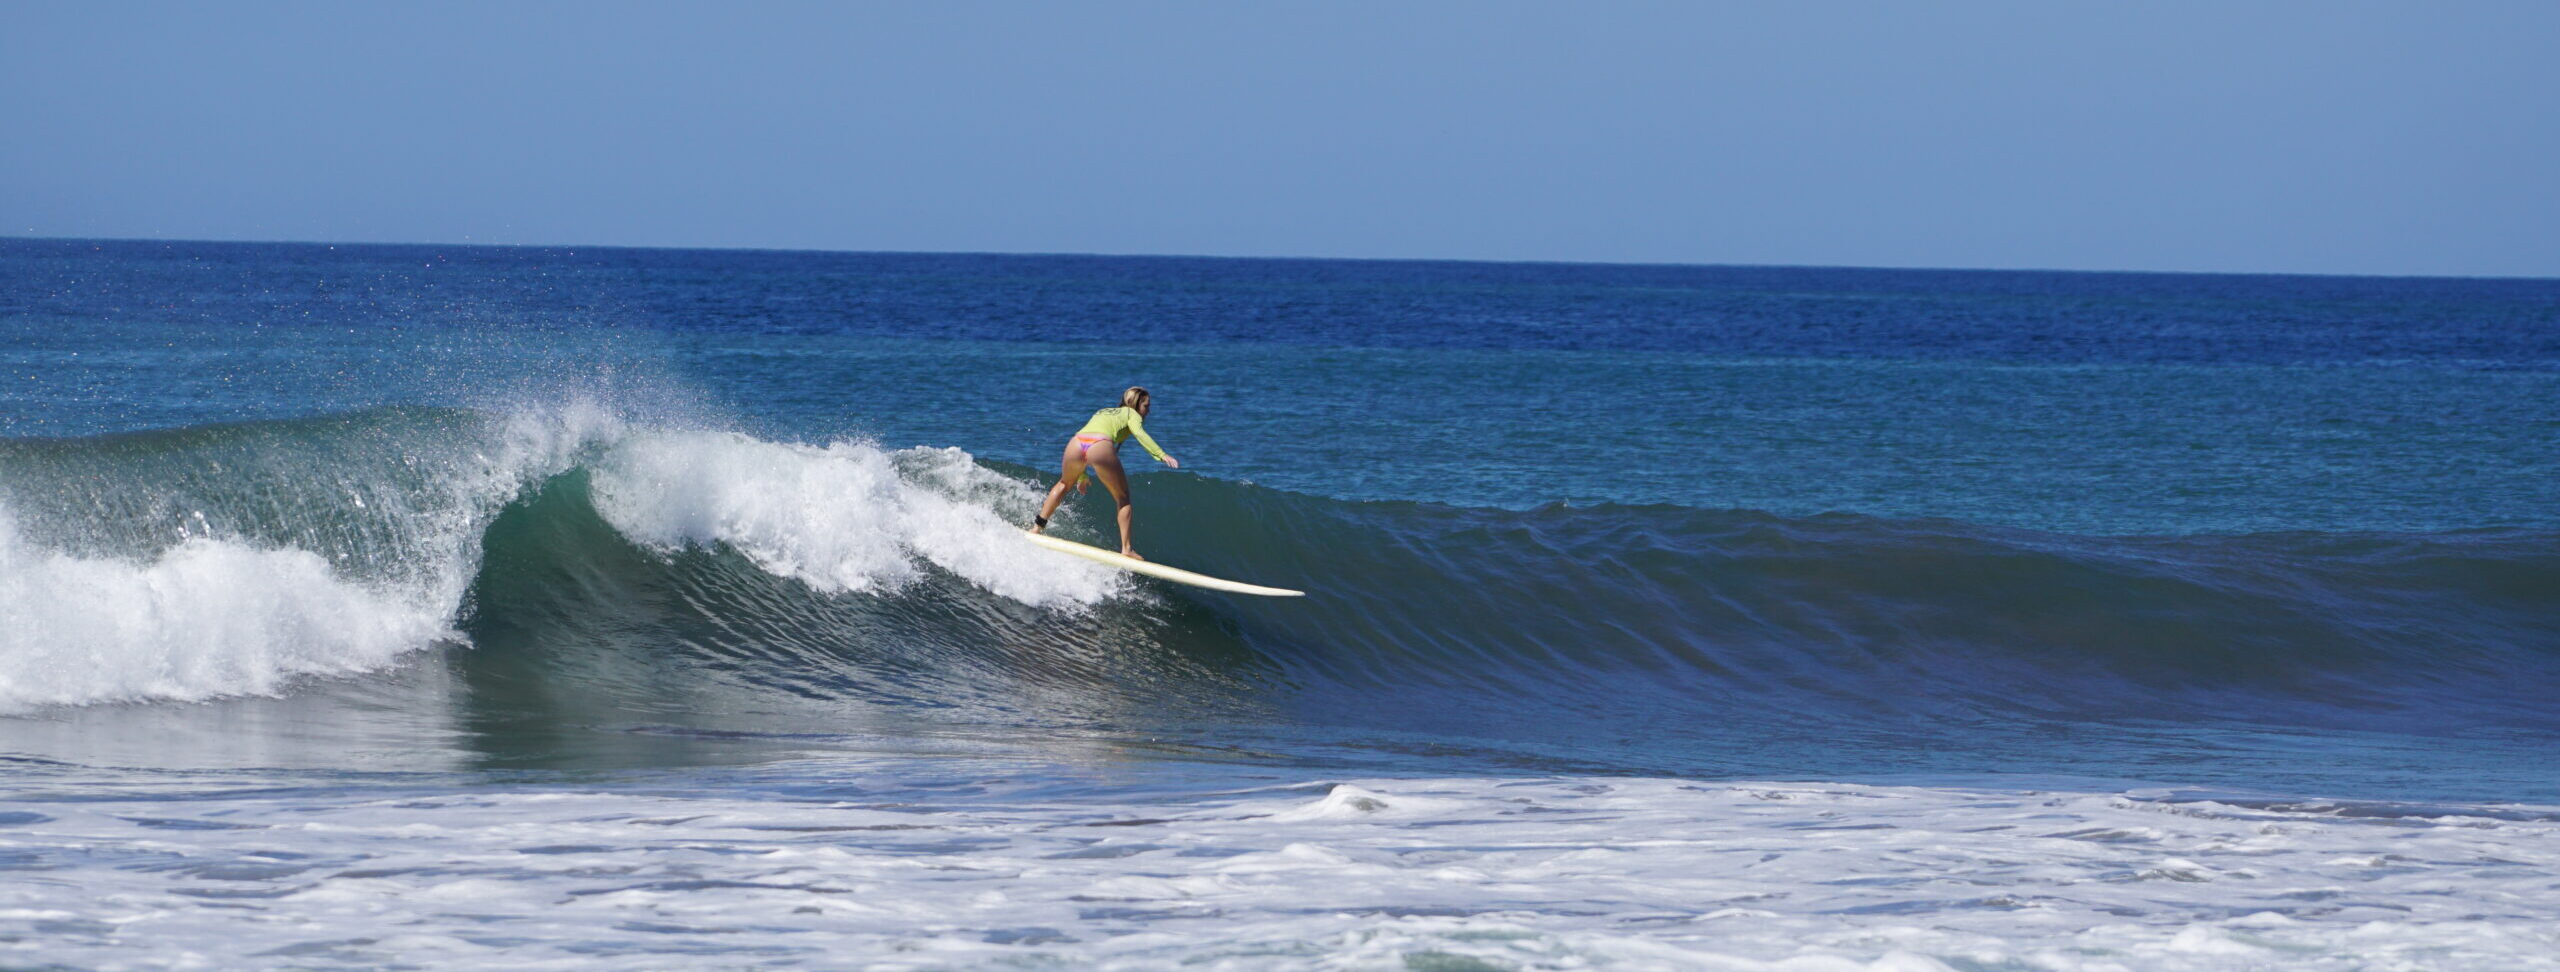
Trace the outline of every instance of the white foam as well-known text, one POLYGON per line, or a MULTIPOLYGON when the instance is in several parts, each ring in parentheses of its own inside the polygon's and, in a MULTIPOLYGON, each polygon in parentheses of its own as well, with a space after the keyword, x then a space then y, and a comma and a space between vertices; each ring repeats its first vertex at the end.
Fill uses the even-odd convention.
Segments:
POLYGON ((1108 569, 1043 554, 1017 536, 1039 496, 1033 489, 980 469, 958 449, 919 449, 893 454, 866 443, 841 441, 822 446, 772 442, 728 432, 673 432, 631 435, 599 458, 594 482, 597 507, 617 530, 636 542, 662 549, 725 544, 765 570, 829 592, 892 593, 918 581, 927 562, 1001 596, 1037 606, 1093 604, 1127 588, 1125 581, 1108 569))
POLYGON ((402 941, 436 942, 441 964, 479 968, 775 968, 1680 969, 1857 972, 2560 968, 2560 824, 2533 814, 2380 818, 2062 793, 1804 783, 1743 785, 1662 779, 1362 779, 1314 797, 1302 786, 1182 794, 1147 785, 1062 799, 1041 768, 991 764, 985 779, 852 759, 781 772, 779 798, 758 798, 753 780, 369 791, 259 786, 88 788, 80 801, 0 799, 6 850, 47 880, 0 883, 0 945, 14 965, 255 967, 292 954, 311 964, 374 966, 402 960, 402 941), (890 779, 909 772, 950 779, 947 799, 911 792, 885 804, 813 800, 794 782, 890 779), (2156 876, 2162 870, 2214 874, 2208 882, 2156 876), (2364 867, 2361 859, 2388 852, 2394 867, 2364 867))
POLYGON ((238 542, 192 539, 148 562, 135 563, 31 549, 0 519, 0 712, 45 705, 152 699, 194 700, 223 695, 270 692, 295 675, 356 672, 381 667, 403 652, 451 637, 446 607, 410 592, 380 589, 343 578, 311 551, 256 549, 238 542))
POLYGON ((1333 787, 1323 799, 1273 814, 1272 820, 1283 822, 1369 818, 1386 819, 1424 817, 1450 809, 1454 805, 1449 801, 1426 797, 1400 796, 1393 797, 1350 784, 1340 784, 1333 787))

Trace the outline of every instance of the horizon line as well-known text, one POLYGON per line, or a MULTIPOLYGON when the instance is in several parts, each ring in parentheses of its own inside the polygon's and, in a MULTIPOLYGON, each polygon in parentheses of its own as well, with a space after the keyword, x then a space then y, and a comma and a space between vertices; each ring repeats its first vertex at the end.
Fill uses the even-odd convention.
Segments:
POLYGON ((2386 280, 2451 280, 2560 282, 2560 275, 2384 273, 2313 271, 2110 269, 2050 267, 1979 267, 1867 264, 1725 263, 1654 260, 1507 259, 1455 257, 1380 257, 1289 255, 1193 254, 1151 252, 837 249, 783 246, 485 242, 473 241, 378 241, 266 239, 223 239, 188 237, 51 236, 0 231, 0 239, 37 242, 139 243, 347 247, 461 247, 477 249, 608 250, 894 256, 965 256, 1217 260, 1240 261, 1445 264, 1528 266, 1867 271, 2234 277, 2354 278, 2386 280))

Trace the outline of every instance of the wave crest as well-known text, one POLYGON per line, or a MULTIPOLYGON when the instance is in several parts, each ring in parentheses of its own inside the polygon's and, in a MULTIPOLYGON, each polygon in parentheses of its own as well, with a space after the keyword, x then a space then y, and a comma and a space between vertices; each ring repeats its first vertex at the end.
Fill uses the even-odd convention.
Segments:
POLYGON ((769 573, 794 578, 824 593, 893 594, 918 580, 929 563, 1003 598, 1049 607, 1095 604, 1129 587, 1121 575, 1102 567, 1027 556, 1018 532, 1037 506, 1037 491, 983 468, 958 449, 915 449, 893 454, 867 443, 839 442, 818 446, 763 441, 732 432, 693 432, 633 436, 598 458, 592 481, 598 510, 625 538, 660 550, 719 544, 735 550, 769 573))

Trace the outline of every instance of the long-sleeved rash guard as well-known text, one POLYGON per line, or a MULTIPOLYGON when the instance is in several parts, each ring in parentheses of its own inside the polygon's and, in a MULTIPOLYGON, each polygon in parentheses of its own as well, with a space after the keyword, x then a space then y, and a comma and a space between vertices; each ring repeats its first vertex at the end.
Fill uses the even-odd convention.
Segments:
POLYGON ((1135 409, 1124 407, 1112 407, 1098 410, 1084 428, 1078 432, 1079 436, 1101 436, 1110 438, 1116 445, 1134 436, 1151 456, 1161 463, 1168 458, 1143 428, 1142 417, 1135 409))

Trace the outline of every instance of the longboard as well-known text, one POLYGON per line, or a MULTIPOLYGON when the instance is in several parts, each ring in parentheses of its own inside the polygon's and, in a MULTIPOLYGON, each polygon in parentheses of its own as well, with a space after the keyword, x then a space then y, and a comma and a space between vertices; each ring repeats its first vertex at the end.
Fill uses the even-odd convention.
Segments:
POLYGON ((1282 597, 1304 597, 1303 591, 1255 585, 1210 576, 1129 557, 1093 546, 1044 535, 1027 533, 1021 534, 1028 540, 1049 549, 1085 558, 1119 569, 1202 588, 1241 594, 1282 597))

